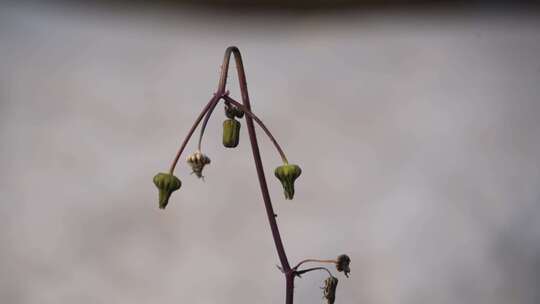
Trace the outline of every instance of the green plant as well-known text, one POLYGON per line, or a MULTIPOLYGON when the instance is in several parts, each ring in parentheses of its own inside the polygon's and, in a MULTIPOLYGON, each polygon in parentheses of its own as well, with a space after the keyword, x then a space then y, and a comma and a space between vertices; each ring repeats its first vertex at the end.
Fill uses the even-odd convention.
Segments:
POLYGON ((177 163, 190 138, 202 120, 198 146, 198 150, 187 158, 188 163, 197 177, 203 177, 202 173, 204 166, 210 164, 210 158, 201 152, 201 143, 207 123, 213 111, 221 100, 225 105, 225 113, 228 118, 224 124, 223 145, 228 148, 233 148, 238 145, 239 137, 240 122, 236 120, 245 117, 259 183, 270 227, 281 266, 277 266, 285 276, 286 284, 286 304, 293 304, 294 279, 306 273, 317 270, 322 270, 328 272, 329 276, 324 282, 323 295, 328 304, 334 303, 337 280, 328 269, 322 266, 304 269, 300 267, 306 263, 327 263, 334 264, 337 270, 344 273, 348 278, 350 259, 347 255, 341 255, 336 259, 305 259, 292 268, 288 260, 281 238, 266 181, 261 159, 254 126, 254 121, 258 124, 270 139, 281 156, 283 164, 275 169, 275 175, 282 183, 286 199, 293 199, 294 193, 294 182, 300 175, 302 171, 298 165, 290 164, 280 146, 270 131, 256 115, 252 112, 247 88, 247 84, 241 55, 237 47, 232 46, 226 49, 219 82, 217 90, 197 118, 184 140, 171 165, 168 173, 158 173, 154 178, 154 182, 159 190, 159 207, 164 210, 172 193, 180 188, 181 184, 180 180, 173 174, 177 163), (235 58, 242 99, 241 104, 229 96, 226 85, 229 63, 232 54, 235 58))

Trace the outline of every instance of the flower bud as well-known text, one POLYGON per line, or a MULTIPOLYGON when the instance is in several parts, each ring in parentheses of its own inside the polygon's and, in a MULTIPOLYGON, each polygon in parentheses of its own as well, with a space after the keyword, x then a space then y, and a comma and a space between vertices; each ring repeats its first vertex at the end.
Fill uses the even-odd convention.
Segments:
POLYGON ((322 287, 323 291, 323 296, 326 300, 327 304, 333 304, 335 301, 336 287, 337 289, 338 279, 335 277, 331 276, 324 280, 324 286, 322 287))
POLYGON ((159 173, 153 177, 153 181, 156 186, 159 190, 159 208, 164 210, 167 205, 170 197, 173 192, 177 190, 181 187, 181 181, 175 176, 171 174, 167 173, 159 173))
POLYGON ((191 167, 194 174, 199 178, 203 177, 202 175, 202 171, 205 165, 210 164, 211 161, 210 158, 203 154, 199 151, 196 151, 196 152, 187 157, 187 162, 191 167))
POLYGON ((350 274, 350 266, 349 266, 351 261, 348 255, 344 254, 341 255, 337 257, 336 268, 339 272, 344 272, 345 276, 349 277, 348 276, 349 272, 350 274))
POLYGON ((302 170, 298 165, 290 164, 287 164, 280 166, 275 169, 275 175, 281 182, 283 186, 284 190, 285 198, 288 199, 293 199, 294 193, 295 192, 294 187, 294 182, 301 174, 302 170))
POLYGON ((241 125, 239 121, 238 121, 233 118, 234 119, 228 119, 223 122, 223 145, 228 148, 232 148, 237 147, 239 143, 240 133, 240 129, 241 125))

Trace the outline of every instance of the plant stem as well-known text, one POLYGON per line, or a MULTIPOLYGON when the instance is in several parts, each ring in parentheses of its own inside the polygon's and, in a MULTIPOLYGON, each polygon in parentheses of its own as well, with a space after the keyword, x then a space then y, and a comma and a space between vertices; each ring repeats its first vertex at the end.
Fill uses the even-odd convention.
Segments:
POLYGON ((336 264, 337 262, 337 260, 333 260, 327 259, 328 260, 318 259, 305 259, 300 262, 295 266, 292 268, 295 269, 295 270, 303 264, 309 262, 326 263, 331 263, 336 264))
POLYGON ((201 128, 198 143, 198 150, 201 151, 201 146, 203 135, 210 117, 211 117, 211 115, 217 105, 218 104, 221 97, 218 97, 210 107, 206 113, 206 115, 201 126, 201 128))
POLYGON ((288 165, 288 161, 285 154, 281 148, 277 141, 269 130, 259 118, 253 113, 244 106, 227 95, 224 95, 222 98, 231 103, 242 110, 246 115, 251 117, 252 119, 256 121, 266 134, 274 145, 278 151, 281 157, 283 162, 288 165))
POLYGON ((270 131, 261 120, 254 113, 250 111, 243 105, 229 96, 227 93, 225 93, 217 99, 207 112, 202 123, 199 137, 198 146, 198 150, 201 151, 201 144, 205 129, 213 111, 221 99, 224 99, 226 103, 230 103, 234 105, 240 109, 245 113, 255 120, 263 130, 273 144, 280 155, 283 163, 288 164, 288 160, 284 152, 279 144, 273 135, 270 131))
POLYGON ((315 268, 311 268, 299 271, 296 271, 295 274, 299 276, 306 273, 317 270, 325 270, 330 276, 334 276, 332 274, 327 268, 323 267, 313 267, 315 268))
POLYGON ((203 109, 194 123, 181 145, 170 167, 169 172, 171 174, 173 174, 177 163, 179 159, 189 140, 200 122, 205 114, 206 114, 212 105, 218 100, 219 100, 219 96, 215 94, 203 109))
POLYGON ((291 272, 286 273, 286 304, 293 304, 294 298, 294 283, 295 275, 294 271, 289 271, 291 272))
MULTIPOLYGON (((266 211, 277 253, 279 257, 282 268, 286 278, 286 304, 293 304, 294 282, 294 272, 290 267, 285 251, 276 220, 276 215, 273 209, 266 181, 258 144, 252 116, 246 115, 246 122, 251 145, 257 174, 266 211)), ((243 104, 246 109, 251 112, 251 108, 249 98, 245 73, 240 52, 237 47, 232 46, 226 49, 217 93, 222 96, 225 90, 229 62, 231 54, 234 55, 243 104)))

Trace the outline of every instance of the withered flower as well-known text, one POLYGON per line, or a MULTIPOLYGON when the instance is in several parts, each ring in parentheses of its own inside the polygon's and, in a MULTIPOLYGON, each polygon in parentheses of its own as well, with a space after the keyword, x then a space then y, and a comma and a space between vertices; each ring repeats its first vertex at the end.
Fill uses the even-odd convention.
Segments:
POLYGON ((349 277, 348 276, 349 272, 350 274, 350 268, 349 266, 351 261, 348 255, 344 254, 341 255, 337 257, 336 268, 339 272, 344 272, 345 276, 349 277))
POLYGON ((336 290, 338 282, 338 278, 331 276, 324 280, 324 286, 322 287, 323 291, 323 298, 326 299, 327 304, 333 304, 335 301, 336 290))
POLYGON ((205 165, 210 164, 211 161, 209 157, 203 154, 199 151, 197 150, 196 152, 187 157, 187 162, 191 167, 196 176, 199 178, 203 177, 202 172, 203 169, 205 165))

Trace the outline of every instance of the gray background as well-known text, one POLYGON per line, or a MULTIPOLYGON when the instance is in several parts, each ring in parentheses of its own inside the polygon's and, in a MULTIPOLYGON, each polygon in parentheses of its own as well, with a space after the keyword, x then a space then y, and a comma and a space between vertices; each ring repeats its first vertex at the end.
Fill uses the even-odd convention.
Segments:
MULTIPOLYGON (((216 87, 224 49, 231 44, 239 46, 244 56, 253 108, 273 131, 290 159, 303 167, 294 201, 284 201, 281 187, 271 171, 281 163, 271 144, 259 133, 264 164, 286 249, 292 263, 308 257, 331 258, 347 252, 352 259, 350 280, 341 275, 336 303, 449 303, 540 303, 540 204, 540 20, 537 13, 524 11, 463 9, 369 10, 239 12, 206 10, 194 7, 169 9, 21 4, 0 4, 0 303, 283 303, 284 281, 275 266, 278 262, 268 228, 244 127, 239 148, 231 151, 221 147, 222 108, 211 118, 203 148, 213 161, 205 171, 206 183, 191 177, 183 156, 176 173, 184 183, 164 212, 157 208, 157 192, 151 181, 155 173, 166 170, 187 130, 216 87)), ((296 280, 296 303, 321 303, 322 272, 296 280)), ((230 73, 229 82, 233 97, 238 95, 236 74, 230 73)), ((193 141, 186 152, 196 149, 193 141)))

